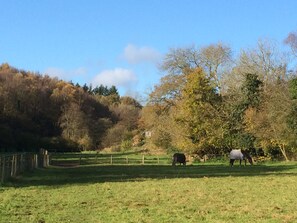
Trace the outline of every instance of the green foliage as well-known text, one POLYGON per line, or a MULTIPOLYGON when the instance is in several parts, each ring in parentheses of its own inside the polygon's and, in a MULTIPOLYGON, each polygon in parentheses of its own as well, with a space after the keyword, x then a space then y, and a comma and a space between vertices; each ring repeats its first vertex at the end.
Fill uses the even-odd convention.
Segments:
POLYGON ((154 132, 152 140, 153 140, 153 142, 156 146, 161 148, 165 150, 166 151, 170 150, 172 147, 172 141, 170 133, 167 133, 169 132, 159 130, 158 132, 154 132))
POLYGON ((287 120, 288 126, 289 127, 291 131, 293 131, 296 136, 297 134, 297 104, 294 104, 291 109, 290 113, 287 120))
POLYGON ((294 78, 289 81, 289 89, 292 99, 297 99, 297 77, 294 78))
POLYGON ((252 107, 257 108, 260 104, 260 99, 261 87, 263 83, 263 82, 259 80, 258 75, 254 74, 246 74, 244 83, 243 84, 241 88, 243 93, 243 99, 242 103, 247 107, 252 107))
POLYGON ((95 87, 95 88, 90 90, 91 93, 95 95, 108 96, 112 95, 116 95, 120 96, 119 95, 117 88, 115 86, 111 86, 109 89, 107 86, 103 86, 102 84, 99 86, 95 87))
POLYGON ((128 139, 127 140, 123 140, 121 143, 121 150, 123 151, 127 151, 131 149, 132 147, 132 141, 128 139))
POLYGON ((226 116, 224 126, 224 137, 223 144, 230 148, 238 148, 242 149, 249 148, 253 148, 255 139, 254 135, 246 131, 246 124, 244 120, 246 112, 249 108, 253 108, 257 109, 260 105, 261 101, 261 90, 262 82, 258 78, 257 74, 245 74, 243 82, 240 88, 242 94, 234 96, 232 95, 228 95, 223 99, 225 99, 224 108, 226 116), (236 97, 237 96, 236 100, 232 100, 232 97, 236 97))

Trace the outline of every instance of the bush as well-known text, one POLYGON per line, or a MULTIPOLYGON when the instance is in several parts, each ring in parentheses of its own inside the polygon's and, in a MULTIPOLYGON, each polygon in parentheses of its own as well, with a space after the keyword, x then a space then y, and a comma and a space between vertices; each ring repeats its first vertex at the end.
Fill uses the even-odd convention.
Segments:
POLYGON ((132 141, 130 140, 123 140, 121 144, 121 147, 122 151, 127 151, 127 150, 131 149, 132 145, 132 141))

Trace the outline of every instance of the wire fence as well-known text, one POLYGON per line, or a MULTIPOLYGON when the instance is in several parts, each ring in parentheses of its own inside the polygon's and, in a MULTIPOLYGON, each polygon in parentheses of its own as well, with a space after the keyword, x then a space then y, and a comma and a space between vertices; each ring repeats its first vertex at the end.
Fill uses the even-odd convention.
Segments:
POLYGON ((49 166, 50 162, 49 156, 48 154, 44 154, 22 153, 16 153, 14 154, 0 154, 0 182, 3 183, 9 179, 14 178, 26 171, 31 171, 37 168, 49 166))

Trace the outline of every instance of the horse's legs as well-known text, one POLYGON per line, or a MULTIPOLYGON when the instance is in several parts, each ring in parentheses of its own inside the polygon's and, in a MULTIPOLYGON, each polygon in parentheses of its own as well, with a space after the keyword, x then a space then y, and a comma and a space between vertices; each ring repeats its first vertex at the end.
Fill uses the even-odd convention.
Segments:
POLYGON ((232 167, 234 163, 235 160, 234 159, 230 159, 230 166, 232 167))
POLYGON ((239 159, 240 165, 241 166, 242 161, 243 160, 239 159))

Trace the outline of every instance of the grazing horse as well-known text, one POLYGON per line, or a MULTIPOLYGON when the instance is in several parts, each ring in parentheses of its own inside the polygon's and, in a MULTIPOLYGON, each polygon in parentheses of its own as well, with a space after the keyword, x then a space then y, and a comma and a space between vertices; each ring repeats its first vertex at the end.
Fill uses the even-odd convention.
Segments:
POLYGON ((173 156, 172 161, 172 165, 174 166, 177 164, 175 163, 179 163, 185 165, 186 165, 186 158, 184 154, 182 153, 175 153, 173 156))
POLYGON ((253 161, 251 157, 247 151, 245 150, 232 150, 230 153, 230 166, 232 167, 234 163, 235 160, 239 160, 240 162, 240 166, 243 159, 245 162, 245 166, 246 164, 246 160, 248 160, 251 165, 253 165, 253 161))

